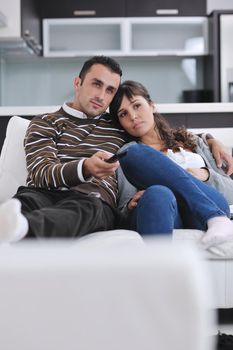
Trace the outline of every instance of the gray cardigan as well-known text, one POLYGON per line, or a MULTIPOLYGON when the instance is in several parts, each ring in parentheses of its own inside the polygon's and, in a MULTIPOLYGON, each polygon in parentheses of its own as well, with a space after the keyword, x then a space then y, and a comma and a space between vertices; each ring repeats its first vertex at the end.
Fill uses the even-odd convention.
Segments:
MULTIPOLYGON (((209 179, 205 182, 223 194, 229 205, 233 204, 233 180, 227 175, 226 175, 222 169, 217 168, 216 163, 208 147, 200 137, 196 136, 197 147, 196 148, 196 153, 200 154, 204 160, 208 169, 210 173, 209 179)), ((119 196, 118 207, 125 215, 127 212, 127 204, 137 191, 137 190, 132 184, 128 182, 121 168, 118 168, 117 173, 118 184, 119 196)), ((136 142, 130 142, 122 147, 121 150, 125 149, 136 142)))

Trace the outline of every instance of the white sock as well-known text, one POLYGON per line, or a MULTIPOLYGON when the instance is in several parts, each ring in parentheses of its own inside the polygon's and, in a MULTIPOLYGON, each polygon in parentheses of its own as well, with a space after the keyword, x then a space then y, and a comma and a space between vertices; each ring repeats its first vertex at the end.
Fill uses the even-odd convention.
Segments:
POLYGON ((228 241, 221 244, 214 246, 211 247, 207 250, 216 256, 221 258, 228 259, 232 259, 233 257, 233 239, 232 241, 228 241))
POLYGON ((26 218, 21 212, 21 202, 17 199, 12 198, 0 206, 0 242, 7 242, 9 243, 18 241, 25 237, 28 231, 29 226, 26 218))
POLYGON ((232 221, 228 218, 224 216, 220 216, 212 218, 211 219, 207 221, 208 230, 207 231, 204 235, 202 239, 202 243, 206 249, 217 245, 225 242, 232 241, 233 239, 233 225, 232 221))

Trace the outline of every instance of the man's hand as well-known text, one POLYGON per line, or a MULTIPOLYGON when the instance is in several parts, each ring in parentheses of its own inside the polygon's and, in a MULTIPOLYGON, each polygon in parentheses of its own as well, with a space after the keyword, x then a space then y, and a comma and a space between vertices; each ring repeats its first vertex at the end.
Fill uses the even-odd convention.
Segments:
POLYGON ((114 174, 119 165, 119 162, 117 161, 113 163, 109 163, 105 162, 105 158, 106 160, 112 156, 106 152, 99 151, 93 155, 89 158, 85 159, 85 160, 83 164, 83 174, 85 179, 86 179, 92 176, 99 179, 104 179, 114 174))
POLYGON ((233 172, 233 159, 231 155, 227 152, 223 144, 219 141, 215 139, 208 139, 207 141, 214 158, 215 158, 216 164, 218 168, 221 168, 223 164, 223 160, 225 164, 224 170, 227 175, 231 175, 233 172))
POLYGON ((200 180, 204 182, 205 181, 207 181, 209 177, 209 172, 207 168, 188 168, 185 170, 195 177, 200 180))
POLYGON ((128 203, 128 205, 127 205, 129 210, 131 210, 135 208, 136 208, 137 205, 144 192, 144 190, 140 190, 142 191, 138 191, 131 199, 128 203))

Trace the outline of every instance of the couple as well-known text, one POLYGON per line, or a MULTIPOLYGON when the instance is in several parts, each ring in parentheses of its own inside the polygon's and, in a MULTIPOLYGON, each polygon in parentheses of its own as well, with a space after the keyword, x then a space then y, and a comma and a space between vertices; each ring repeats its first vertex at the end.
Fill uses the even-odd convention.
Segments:
MULTIPOLYGON (((116 228, 121 214, 117 208, 117 182, 115 173, 120 163, 109 163, 105 161, 120 149, 128 140, 128 135, 112 121, 109 114, 105 113, 119 88, 122 72, 118 63, 109 57, 99 56, 90 59, 85 62, 78 77, 74 81, 75 95, 72 103, 65 103, 60 110, 54 113, 34 117, 28 128, 25 139, 25 147, 28 175, 27 186, 19 188, 15 196, 0 207, 0 242, 15 242, 25 237, 57 237, 77 237, 93 232, 112 229, 116 228)), ((222 153, 222 157, 228 164, 230 173, 232 168, 232 159, 219 148, 217 141, 211 140, 215 145, 216 158, 222 153)))
POLYGON ((120 193, 120 201, 119 206, 127 215, 130 227, 143 235, 148 234, 163 234, 172 233, 174 228, 189 228, 207 231, 203 237, 202 241, 204 248, 209 248, 233 239, 233 224, 230 220, 229 204, 233 204, 233 180, 225 174, 223 170, 218 168, 207 146, 200 137, 193 135, 184 128, 172 129, 164 118, 155 112, 155 107, 146 88, 142 84, 132 81, 125 81, 120 86, 110 106, 110 114, 130 136, 134 141, 123 147, 122 151, 126 151, 126 155, 120 158, 121 167, 129 182, 127 183, 121 169, 118 170, 118 185, 120 193))

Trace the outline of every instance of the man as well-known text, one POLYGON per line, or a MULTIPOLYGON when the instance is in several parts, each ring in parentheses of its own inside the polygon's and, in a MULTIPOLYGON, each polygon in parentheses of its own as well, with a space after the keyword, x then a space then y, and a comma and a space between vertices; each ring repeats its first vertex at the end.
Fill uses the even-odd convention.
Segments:
POLYGON ((20 187, 15 196, 1 207, 0 220, 0 240, 5 241, 16 241, 24 237, 74 237, 101 230, 113 229, 118 218, 116 208, 117 196, 117 187, 115 171, 120 163, 108 163, 104 161, 115 153, 125 142, 124 133, 115 127, 107 114, 103 114, 108 107, 119 86, 122 73, 120 67, 113 59, 105 57, 95 57, 85 62, 79 76, 74 80, 75 94, 73 103, 64 104, 62 108, 55 113, 36 117, 32 120, 26 133, 25 146, 28 174, 27 187, 20 187))
POLYGON ((113 229, 119 221, 119 214, 116 208, 117 200, 117 185, 115 172, 120 163, 109 163, 105 161, 125 143, 125 134, 114 125, 106 111, 119 86, 122 73, 120 66, 112 58, 101 56, 91 58, 85 62, 78 77, 74 81, 75 95, 73 103, 64 103, 63 107, 57 112, 33 118, 26 133, 25 146, 28 173, 27 186, 19 188, 15 196, 0 207, 0 242, 14 242, 26 237, 77 237, 96 231, 113 229))

